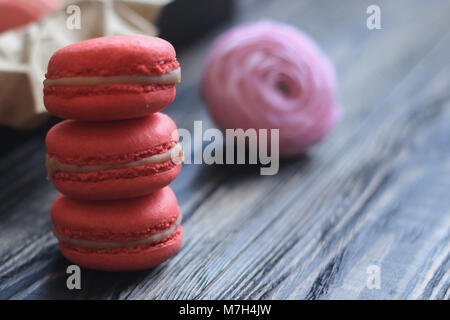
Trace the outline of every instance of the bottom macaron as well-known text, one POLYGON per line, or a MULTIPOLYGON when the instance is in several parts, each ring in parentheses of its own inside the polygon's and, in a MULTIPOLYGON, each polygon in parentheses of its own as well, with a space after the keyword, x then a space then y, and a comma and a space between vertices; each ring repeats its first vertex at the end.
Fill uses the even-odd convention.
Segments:
POLYGON ((130 271, 147 269, 162 263, 178 252, 182 241, 182 234, 181 217, 175 195, 168 186, 147 196, 131 199, 108 201, 98 201, 76 200, 61 195, 55 201, 52 207, 51 214, 53 225, 53 232, 58 240, 61 253, 70 261, 80 266, 92 269, 110 271, 130 271))

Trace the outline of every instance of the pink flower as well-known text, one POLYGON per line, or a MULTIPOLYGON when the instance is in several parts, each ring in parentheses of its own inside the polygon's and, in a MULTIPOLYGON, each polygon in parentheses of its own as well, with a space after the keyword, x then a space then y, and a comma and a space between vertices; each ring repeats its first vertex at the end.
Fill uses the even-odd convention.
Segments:
POLYGON ((336 78, 333 66, 328 59, 308 36, 299 30, 286 24, 268 21, 235 27, 218 38, 207 57, 201 87, 202 94, 214 121, 222 128, 263 129, 280 129, 280 156, 287 157, 301 154, 310 146, 321 140, 329 131, 338 118, 338 110, 335 103, 336 78))

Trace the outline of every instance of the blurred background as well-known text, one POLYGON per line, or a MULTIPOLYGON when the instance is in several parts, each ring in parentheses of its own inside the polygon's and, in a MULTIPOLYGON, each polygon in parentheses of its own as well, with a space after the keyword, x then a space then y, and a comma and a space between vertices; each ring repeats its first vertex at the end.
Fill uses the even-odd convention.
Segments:
MULTIPOLYGON (((43 52, 50 57, 61 38, 50 35, 30 48, 20 47, 27 35, 55 29, 55 23, 68 16, 64 9, 50 13, 37 23, 0 33, 0 80, 4 84, 0 90, 1 149, 0 166, 0 298, 114 298, 341 299, 450 299, 450 200, 450 95, 450 36, 450 1, 395 1, 255 0, 177 0, 171 1, 127 1, 127 7, 102 3, 96 10, 107 12, 113 27, 94 28, 93 34, 140 29, 163 37, 174 45, 183 72, 174 103, 164 111, 172 117, 180 128, 192 129, 194 120, 202 120, 205 128, 215 126, 198 91, 207 53, 217 36, 235 25, 267 19, 288 23, 304 31, 314 39, 336 68, 338 81, 337 100, 342 110, 341 120, 326 139, 299 157, 282 162, 279 175, 262 178, 253 167, 186 165, 172 185, 184 215, 185 241, 181 252, 166 265, 141 273, 116 275, 86 270, 82 292, 69 292, 64 288, 66 262, 59 254, 50 230, 49 209, 58 192, 45 179, 45 134, 59 119, 49 117, 36 105, 43 97, 34 91, 39 85, 25 79, 44 77, 40 67, 23 66, 25 60, 17 61, 17 52, 43 52), (381 16, 381 29, 367 28, 368 6, 379 5, 381 16), (381 288, 374 290, 367 286, 368 270, 372 265, 381 269, 381 288), (53 50, 45 50, 46 42, 53 50)), ((73 40, 90 35, 70 33, 73 40)))

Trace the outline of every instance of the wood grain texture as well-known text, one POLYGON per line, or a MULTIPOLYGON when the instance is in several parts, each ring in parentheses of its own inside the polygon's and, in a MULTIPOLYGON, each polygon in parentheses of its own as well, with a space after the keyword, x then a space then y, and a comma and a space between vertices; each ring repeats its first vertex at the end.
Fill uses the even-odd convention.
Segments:
MULTIPOLYGON (((382 30, 369 31, 365 24, 367 7, 372 1, 239 1, 234 24, 268 17, 294 24, 311 34, 335 63, 339 77, 339 101, 344 112, 341 122, 326 140, 299 159, 283 162, 278 175, 262 177, 256 167, 185 165, 179 177, 172 185, 179 200, 183 215, 185 236, 182 250, 168 262, 149 271, 132 273, 110 273, 82 270, 82 291, 66 290, 66 267, 70 264, 58 252, 56 241, 51 234, 50 207, 57 194, 51 184, 45 181, 44 160, 45 155, 44 130, 0 158, 0 299, 347 299, 450 299, 450 85, 450 38, 448 17, 449 1, 378 1, 382 14, 382 30), (367 268, 372 265, 379 266, 381 273, 381 289, 367 289, 367 268)), ((217 33, 213 33, 179 54, 184 74, 174 104, 166 110, 181 128, 192 129, 194 120, 204 120, 204 126, 213 126, 198 95, 198 85, 205 53, 217 33)))

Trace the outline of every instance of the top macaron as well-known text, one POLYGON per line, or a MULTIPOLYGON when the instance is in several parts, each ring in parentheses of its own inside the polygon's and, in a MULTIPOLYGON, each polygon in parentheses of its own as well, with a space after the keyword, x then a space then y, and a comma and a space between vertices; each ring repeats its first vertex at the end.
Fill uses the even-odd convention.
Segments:
POLYGON ((181 73, 174 48, 170 43, 160 38, 141 35, 130 35, 128 36, 110 36, 82 41, 63 48, 54 53, 49 62, 44 85, 44 103, 49 112, 59 117, 76 120, 95 121, 104 121, 128 119, 141 117, 165 109, 173 100, 176 93, 175 84, 180 82, 181 73))

